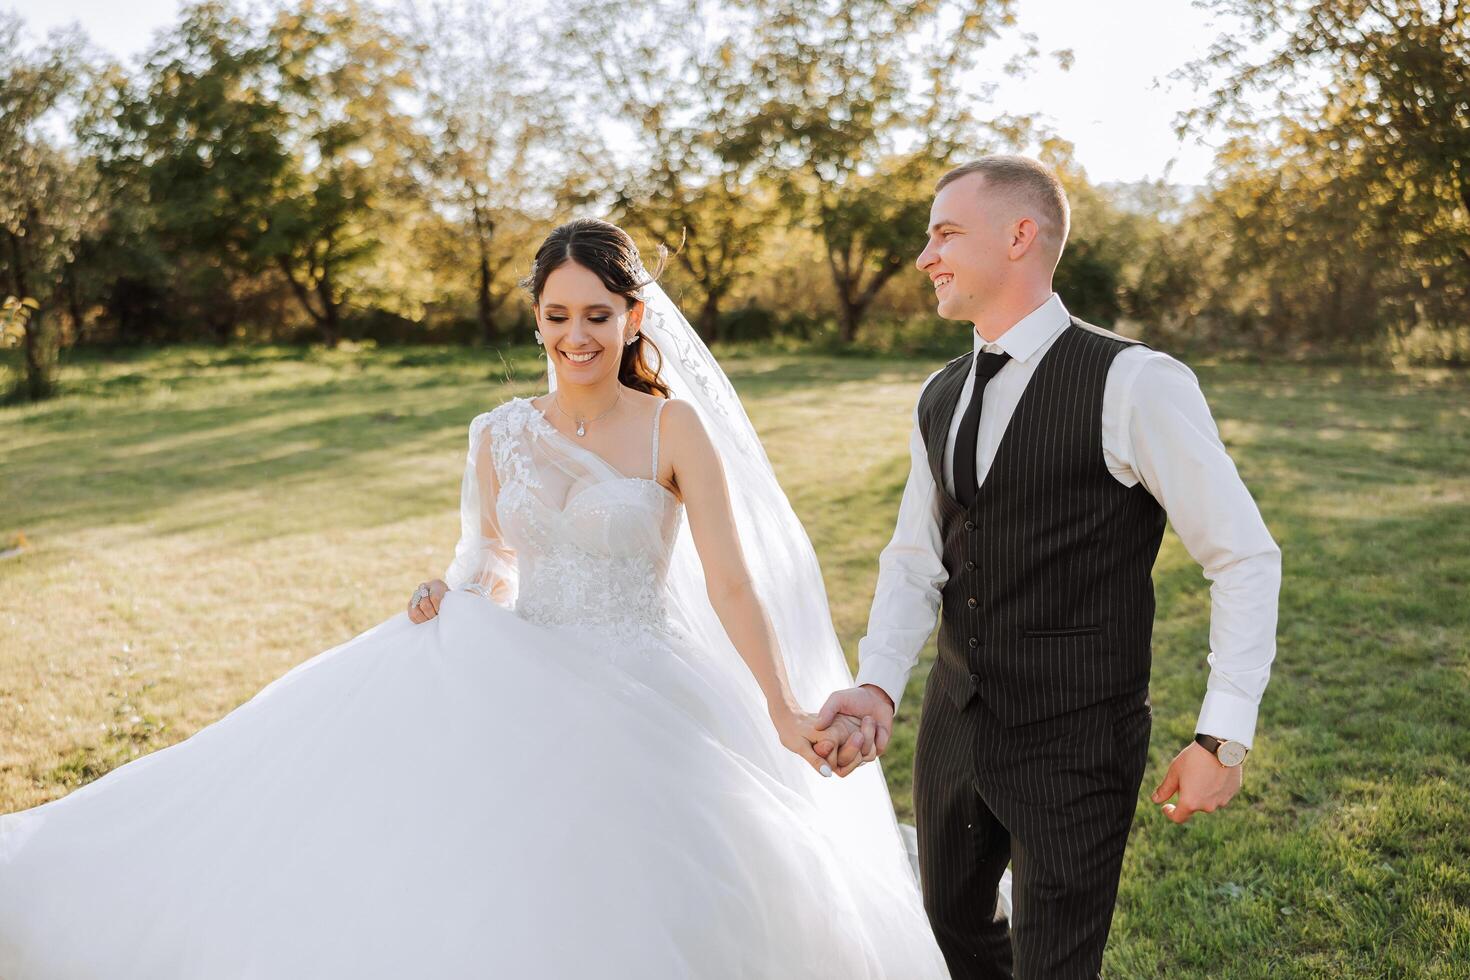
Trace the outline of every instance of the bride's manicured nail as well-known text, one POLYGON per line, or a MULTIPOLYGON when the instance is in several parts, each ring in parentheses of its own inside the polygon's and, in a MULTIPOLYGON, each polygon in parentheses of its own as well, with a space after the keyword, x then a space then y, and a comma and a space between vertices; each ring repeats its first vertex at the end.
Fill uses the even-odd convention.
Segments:
POLYGON ((832 774, 832 770, 827 764, 823 764, 820 768, 820 773, 825 777, 830 777, 832 774))

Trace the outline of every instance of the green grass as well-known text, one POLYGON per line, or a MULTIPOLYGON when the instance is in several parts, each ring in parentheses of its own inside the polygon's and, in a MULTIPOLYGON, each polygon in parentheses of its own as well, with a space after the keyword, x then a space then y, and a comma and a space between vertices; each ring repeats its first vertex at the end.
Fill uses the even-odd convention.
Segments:
MULTIPOLYGON (((1470 378, 1446 372, 1395 373, 1323 366, 1195 365, 1227 442, 1285 554, 1278 652, 1242 794, 1224 810, 1175 827, 1145 799, 1192 730, 1207 676, 1208 586, 1171 532, 1155 571, 1159 602, 1153 682, 1154 738, 1108 950, 1107 974, 1128 977, 1470 977, 1470 478, 1470 378)), ((37 805, 215 720, 289 667, 397 612, 417 580, 441 573, 452 550, 466 422, 507 397, 541 390, 532 351, 492 354, 433 348, 365 352, 187 347, 122 355, 76 355, 61 372, 64 395, 43 405, 0 407, 0 549, 20 530, 30 547, 0 564, 0 812, 37 805)), ((852 659, 907 470, 906 437, 915 390, 935 362, 744 353, 726 362, 821 558, 838 632, 852 659)), ((885 767, 900 815, 907 820, 916 710, 933 645, 915 674, 885 767)), ((7 386, 17 366, 11 351, 0 374, 7 386)))

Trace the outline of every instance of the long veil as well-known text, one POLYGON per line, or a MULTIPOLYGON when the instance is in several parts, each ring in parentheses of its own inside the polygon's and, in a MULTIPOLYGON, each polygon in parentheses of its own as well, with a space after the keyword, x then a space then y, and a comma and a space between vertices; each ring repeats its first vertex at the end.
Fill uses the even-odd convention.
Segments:
MULTIPOLYGON (((756 591, 771 620, 795 695, 806 710, 816 711, 831 693, 854 683, 834 629, 822 575, 811 541, 779 483, 761 441, 729 379, 680 310, 655 281, 641 290, 646 307, 640 328, 662 353, 659 375, 675 397, 694 404, 721 457, 730 494, 737 534, 756 591)), ((788 753, 778 772, 782 781, 817 805, 826 831, 842 838, 840 843, 903 864, 903 873, 913 880, 912 838, 901 833, 879 763, 863 765, 846 777, 821 778, 795 756, 788 753)), ((681 520, 667 576, 670 601, 703 650, 715 652, 732 680, 732 689, 743 689, 735 679, 743 676, 747 705, 767 727, 764 705, 744 663, 734 649, 706 595, 704 575, 687 522, 681 520)), ((548 369, 548 384, 555 390, 555 372, 548 369)))

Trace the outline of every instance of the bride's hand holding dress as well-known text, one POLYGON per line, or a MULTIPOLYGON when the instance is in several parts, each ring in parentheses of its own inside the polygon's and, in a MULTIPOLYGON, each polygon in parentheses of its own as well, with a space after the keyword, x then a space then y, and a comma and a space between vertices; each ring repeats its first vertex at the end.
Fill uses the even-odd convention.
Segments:
POLYGON ((410 620, 416 624, 425 622, 438 614, 441 600, 449 590, 448 584, 437 578, 423 582, 411 597, 405 610, 410 620))

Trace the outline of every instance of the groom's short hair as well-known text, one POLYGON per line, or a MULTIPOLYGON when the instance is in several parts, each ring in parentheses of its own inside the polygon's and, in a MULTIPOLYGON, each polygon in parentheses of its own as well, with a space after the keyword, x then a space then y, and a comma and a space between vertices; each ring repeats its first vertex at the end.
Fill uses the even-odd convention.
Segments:
POLYGON ((1065 191, 1055 173, 1037 160, 1019 155, 990 155, 955 167, 940 178, 935 189, 936 193, 952 182, 970 174, 982 174, 987 189, 1001 192, 1034 212, 1041 234, 1055 257, 1059 257, 1068 236, 1070 223, 1070 210, 1065 191))

